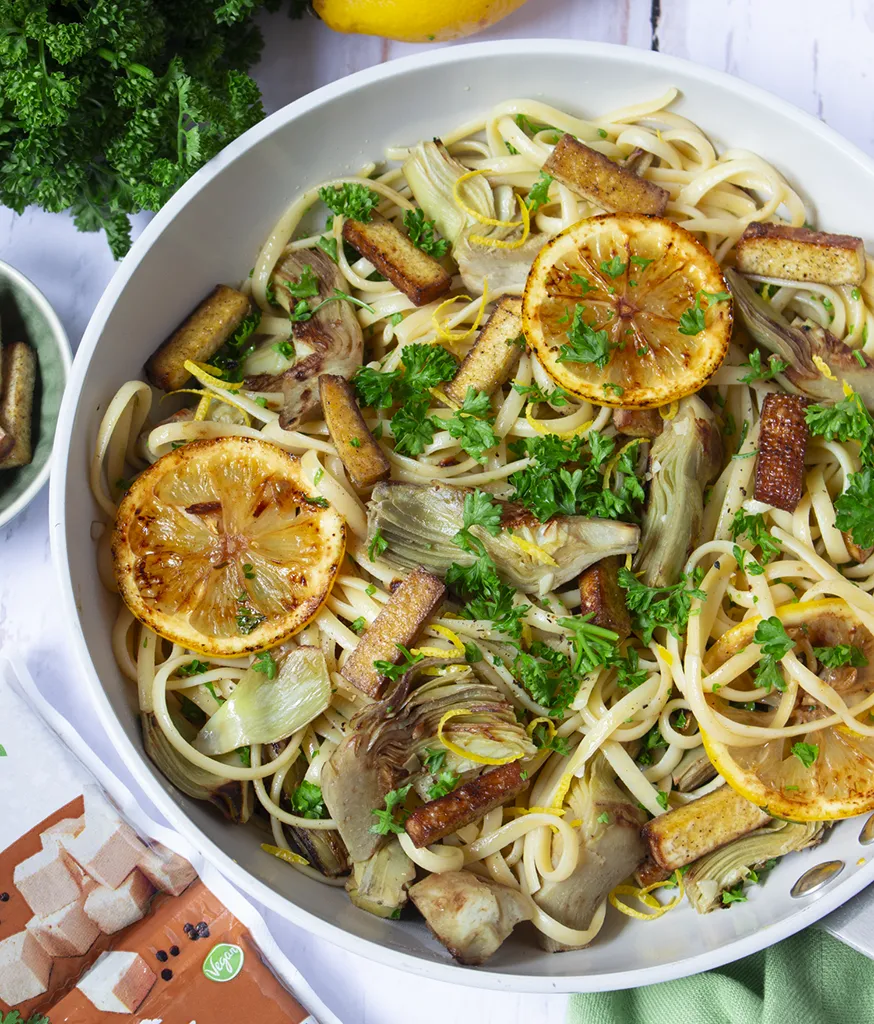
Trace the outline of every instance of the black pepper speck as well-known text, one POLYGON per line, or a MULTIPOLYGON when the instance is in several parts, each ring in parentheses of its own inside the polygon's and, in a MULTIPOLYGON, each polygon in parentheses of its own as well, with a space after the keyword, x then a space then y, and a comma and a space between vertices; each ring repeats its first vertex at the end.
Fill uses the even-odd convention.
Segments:
POLYGON ((164 968, 161 972, 161 976, 163 980, 168 981, 172 980, 173 974, 172 970, 164 968))
POLYGON ((158 950, 156 953, 156 958, 161 962, 166 962, 168 959, 168 955, 166 951, 162 950, 158 950))
POLYGON ((193 925, 190 923, 185 923, 183 927, 183 931, 187 934, 189 934, 193 929, 193 925))
POLYGON ((171 956, 176 957, 180 955, 180 948, 176 945, 170 946, 170 952, 171 956))
POLYGON ((197 924, 196 929, 197 934, 202 937, 209 937, 210 934, 208 926, 205 921, 202 921, 197 924))
POLYGON ((8 901, 10 897, 8 892, 3 892, 1 893, 0 894, 0 902, 6 902, 8 901))

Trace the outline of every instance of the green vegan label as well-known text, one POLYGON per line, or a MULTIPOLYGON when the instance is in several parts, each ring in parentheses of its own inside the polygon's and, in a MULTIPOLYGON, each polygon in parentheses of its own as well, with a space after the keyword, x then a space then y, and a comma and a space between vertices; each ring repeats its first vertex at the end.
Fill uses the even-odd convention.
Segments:
POLYGON ((225 943, 218 943, 209 953, 206 957, 203 964, 203 973, 209 980, 217 982, 227 982, 232 980, 241 972, 244 962, 244 951, 237 945, 225 943))

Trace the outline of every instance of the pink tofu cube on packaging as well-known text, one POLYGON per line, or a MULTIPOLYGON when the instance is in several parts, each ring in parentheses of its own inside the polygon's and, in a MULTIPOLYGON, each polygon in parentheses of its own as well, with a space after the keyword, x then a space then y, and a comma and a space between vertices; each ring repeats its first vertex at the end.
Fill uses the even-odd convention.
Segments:
POLYGON ((66 836, 72 838, 78 835, 84 829, 85 823, 84 815, 77 818, 65 818, 44 830, 40 837, 41 843, 44 849, 48 848, 59 843, 62 837, 66 836))
POLYGON ((90 817, 86 815, 86 827, 76 838, 64 837, 61 842, 64 849, 86 873, 105 886, 116 888, 125 880, 146 852, 146 848, 129 825, 116 817, 97 815, 90 817))
POLYGON ((156 976, 138 953, 125 951, 104 952, 87 973, 79 980, 77 987, 96 1009, 104 1012, 128 1014, 136 1012, 156 981, 156 976))
POLYGON ((84 905, 85 912, 97 928, 106 935, 112 934, 140 920, 144 917, 155 888, 140 870, 134 869, 121 885, 114 889, 106 886, 99 886, 88 895, 84 905))
POLYGON ((159 843, 155 843, 138 863, 139 868, 158 890, 177 897, 197 876, 196 871, 186 859, 159 843))
POLYGON ((43 948, 28 931, 24 930, 8 937, 0 942, 0 999, 12 1007, 46 992, 52 967, 52 961, 43 948))
POLYGON ((48 847, 16 865, 13 875, 14 884, 36 916, 44 917, 54 913, 78 899, 80 891, 76 878, 67 861, 60 844, 51 843, 48 847))
POLYGON ((64 957, 81 956, 89 950, 100 933, 98 927, 87 915, 84 908, 84 896, 48 917, 34 917, 26 925, 28 932, 33 935, 46 952, 53 957, 64 957))

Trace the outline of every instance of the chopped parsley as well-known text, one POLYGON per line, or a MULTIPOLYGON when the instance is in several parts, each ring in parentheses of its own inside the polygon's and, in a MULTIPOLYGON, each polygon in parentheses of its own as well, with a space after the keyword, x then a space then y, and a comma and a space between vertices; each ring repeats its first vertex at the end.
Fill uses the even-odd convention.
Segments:
POLYGON ((365 629, 368 624, 363 616, 360 616, 350 623, 350 627, 355 633, 360 635, 365 629))
POLYGON ((646 682, 648 671, 639 667, 639 656, 636 649, 629 647, 625 656, 614 654, 608 664, 616 668, 616 683, 622 689, 629 690, 634 689, 646 682))
POLYGON ((414 654, 401 644, 396 644, 397 649, 402 653, 402 661, 398 664, 383 660, 378 659, 373 662, 374 669, 382 675, 391 681, 396 681, 411 667, 423 659, 423 655, 419 654, 414 654))
POLYGON ((288 796, 295 815, 309 819, 322 819, 328 817, 327 811, 324 802, 321 788, 314 783, 305 780, 288 796))
POLYGON ((266 616, 251 609, 248 605, 249 597, 244 591, 237 597, 238 607, 236 618, 236 623, 238 631, 243 635, 249 635, 256 629, 266 620, 266 616))
POLYGON ((420 755, 420 759, 423 765, 428 772, 436 776, 443 768, 447 753, 446 749, 439 749, 428 748, 420 755))
POLYGON ((596 821, 603 824, 608 824, 611 820, 608 812, 605 811, 597 816, 596 821))
POLYGON ((667 811, 669 804, 669 793, 665 791, 659 790, 656 798, 659 805, 663 810, 667 811))
POLYGON ((187 664, 176 668, 175 675, 182 677, 189 677, 206 672, 211 667, 209 663, 201 661, 195 658, 187 664))
POLYGON ((796 742, 791 746, 791 754, 798 758, 804 766, 809 769, 817 759, 819 752, 819 745, 796 742))
POLYGON ((783 551, 779 542, 772 537, 765 524, 763 516, 759 513, 749 514, 740 509, 736 513, 730 525, 731 539, 736 540, 746 536, 751 545, 760 549, 763 564, 766 564, 783 551))
POLYGON ((699 306, 687 308, 681 315, 679 322, 678 329, 679 333, 689 336, 694 336, 703 332, 706 328, 705 313, 699 306))
POLYGON ((339 215, 366 223, 370 221, 374 211, 380 200, 380 195, 373 190, 359 183, 345 183, 337 186, 325 186, 319 189, 319 197, 335 215, 339 215))
POLYGON ((288 360, 293 360, 295 356, 295 348, 292 342, 285 340, 274 343, 271 348, 284 358, 288 360))
POLYGON ((252 335, 259 325, 261 320, 261 310, 256 308, 240 322, 233 335, 211 359, 211 365, 221 370, 222 379, 229 382, 239 382, 243 380, 242 365, 246 358, 254 351, 256 346, 250 339, 252 335))
POLYGON ((749 358, 741 367, 749 367, 749 373, 739 378, 740 382, 748 384, 757 381, 769 381, 787 369, 789 364, 775 355, 771 355, 763 366, 762 361, 762 355, 760 350, 756 348, 751 351, 749 358))
POLYGON ((654 262, 654 259, 641 257, 642 256, 634 255, 630 257, 630 262, 636 266, 644 269, 652 263, 654 262))
POLYGON ((460 410, 456 411, 444 421, 437 420, 452 437, 459 441, 462 448, 468 455, 480 462, 485 461, 485 452, 498 445, 499 439, 493 428, 494 417, 488 415, 491 411, 491 405, 487 394, 469 386, 460 410))
POLYGON ((619 637, 614 631, 595 625, 589 621, 593 613, 585 616, 568 617, 559 619, 557 623, 570 631, 575 658, 573 667, 574 672, 584 674, 607 662, 616 647, 619 637))
POLYGON ((289 319, 294 323, 308 321, 325 306, 336 301, 347 301, 370 312, 375 313, 374 308, 367 303, 335 287, 331 296, 323 300, 314 307, 310 307, 306 300, 302 299, 297 302, 289 314, 289 319))
POLYGON ((272 656, 269 651, 264 651, 257 655, 252 665, 254 670, 267 676, 268 680, 273 680, 277 674, 277 666, 275 660, 272 656))
POLYGON ((303 267, 300 277, 297 281, 289 281, 284 286, 291 296, 298 299, 316 296, 319 292, 318 280, 313 270, 311 265, 308 264, 303 267))
POLYGON ((602 261, 600 264, 600 270, 613 279, 615 279, 623 274, 627 268, 627 264, 620 259, 619 255, 615 255, 608 261, 602 261))
POLYGON ((722 904, 727 905, 737 903, 747 902, 747 897, 743 892, 743 887, 739 886, 733 890, 728 890, 722 893, 722 904))
POLYGON ((664 587, 649 587, 638 579, 629 569, 621 567, 618 574, 619 585, 626 591, 626 603, 636 629, 646 645, 651 642, 655 629, 663 627, 678 639, 686 629, 691 612, 691 602, 694 597, 702 601, 705 596, 698 586, 701 570, 697 570, 690 581, 685 574, 677 584, 664 587))
POLYGON ((542 390, 540 386, 535 383, 528 385, 523 385, 514 380, 511 385, 514 391, 527 399, 531 404, 548 403, 556 407, 561 407, 568 404, 568 393, 560 387, 556 387, 551 391, 547 392, 542 390))
POLYGON ((371 825, 369 831, 378 835, 399 834, 404 833, 403 822, 409 815, 402 806, 411 788, 411 784, 389 791, 384 797, 385 809, 374 808, 371 812, 377 819, 375 823, 371 825))
POLYGON ((435 228, 435 221, 426 219, 423 209, 415 209, 405 211, 403 222, 411 240, 417 248, 438 259, 442 258, 449 248, 449 241, 438 237, 435 228))
POLYGON ((456 787, 461 777, 452 770, 446 770, 440 772, 436 779, 435 783, 428 788, 427 793, 429 800, 436 800, 446 795, 456 787))
POLYGON ((544 750, 554 752, 564 756, 569 756, 570 752, 570 748, 567 739, 558 736, 554 734, 550 737, 550 729, 544 721, 537 724, 532 732, 531 737, 533 744, 540 750, 544 750))
POLYGON ((836 668, 844 666, 861 667, 868 665, 868 660, 860 648, 854 645, 843 644, 827 647, 813 647, 813 652, 818 661, 827 668, 836 668))
POLYGON ((254 567, 251 563, 246 563, 242 566, 244 578, 250 580, 255 579, 256 575, 254 567))
POLYGON ((756 682, 768 692, 775 688, 783 693, 786 689, 786 684, 778 668, 778 663, 796 644, 787 634, 780 619, 776 615, 759 621, 752 641, 758 645, 762 653, 756 672, 756 682))
POLYGON ((388 547, 388 543, 378 528, 374 534, 368 546, 368 559, 372 562, 381 556, 388 547))
POLYGON ((475 664, 481 662, 483 659, 483 655, 481 650, 474 642, 464 642, 463 646, 465 654, 465 659, 468 664, 475 664))
POLYGON ((535 214, 540 207, 548 203, 549 199, 549 189, 554 178, 545 172, 541 171, 537 180, 529 191, 526 201, 526 204, 531 214, 535 214))
POLYGON ((597 331, 583 320, 584 306, 576 304, 572 323, 567 332, 569 343, 561 346, 557 362, 573 362, 593 364, 600 369, 604 368, 610 359, 611 347, 606 329, 597 331))

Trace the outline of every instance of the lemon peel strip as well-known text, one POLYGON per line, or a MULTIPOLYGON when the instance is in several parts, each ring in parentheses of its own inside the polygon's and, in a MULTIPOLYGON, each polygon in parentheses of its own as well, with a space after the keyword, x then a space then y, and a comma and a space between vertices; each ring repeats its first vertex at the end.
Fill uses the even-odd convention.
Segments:
POLYGON ((438 316, 441 310, 458 300, 465 299, 472 301, 471 297, 465 294, 454 296, 440 304, 432 313, 432 324, 439 337, 450 342, 462 341, 466 339, 478 329, 483 317, 488 300, 488 279, 483 277, 483 293, 479 309, 472 325, 465 331, 454 331, 447 328, 439 321, 438 316))
POLYGON ((230 391, 239 391, 243 386, 243 381, 236 383, 223 380, 220 376, 222 370, 209 364, 190 360, 185 360, 183 364, 184 368, 202 384, 211 386, 230 391))
POLYGON ((453 187, 453 197, 457 206, 466 214, 479 223, 490 226, 499 227, 517 227, 522 225, 523 221, 505 221, 500 219, 486 217, 465 202, 460 193, 460 186, 472 178, 487 173, 486 169, 478 169, 467 172, 457 179, 453 187))
POLYGON ((485 247, 508 250, 513 250, 523 247, 530 234, 530 213, 527 206, 517 193, 516 197, 520 207, 523 231, 518 239, 511 241, 503 239, 495 239, 477 235, 471 235, 469 241, 485 247))
POLYGON ((811 358, 815 365, 823 376, 827 379, 833 382, 837 382, 837 378, 823 358, 816 354, 813 354, 811 358))
POLYGON ((264 852, 268 853, 275 857, 288 863, 306 866, 310 866, 309 861, 292 851, 266 843, 262 843, 261 848, 264 852))
POLYGON ((438 725, 437 736, 441 743, 450 751, 460 757, 478 764, 499 766, 513 762, 524 756, 523 752, 504 758, 493 758, 470 752, 444 737, 443 732, 446 723, 452 718, 471 715, 474 713, 469 710, 456 708, 448 711, 443 715, 438 725))
POLYGON ((671 879, 657 882, 643 888, 622 884, 615 887, 609 895, 608 899, 612 906, 627 916, 640 920, 649 921, 658 919, 666 913, 678 906, 685 894, 682 875, 679 871, 675 871, 673 877, 679 891, 675 898, 665 905, 660 905, 656 899, 650 895, 653 891, 670 884, 671 879), (619 900, 620 895, 633 897, 650 909, 653 913, 645 913, 635 910, 619 900))
POLYGON ((509 534, 509 539, 524 553, 528 555, 537 562, 544 565, 552 567, 558 567, 558 564, 553 557, 541 547, 536 544, 514 534, 509 534))
POLYGON ((673 420, 677 415, 679 408, 679 400, 674 400, 667 406, 661 406, 657 409, 662 420, 667 421, 673 420))

